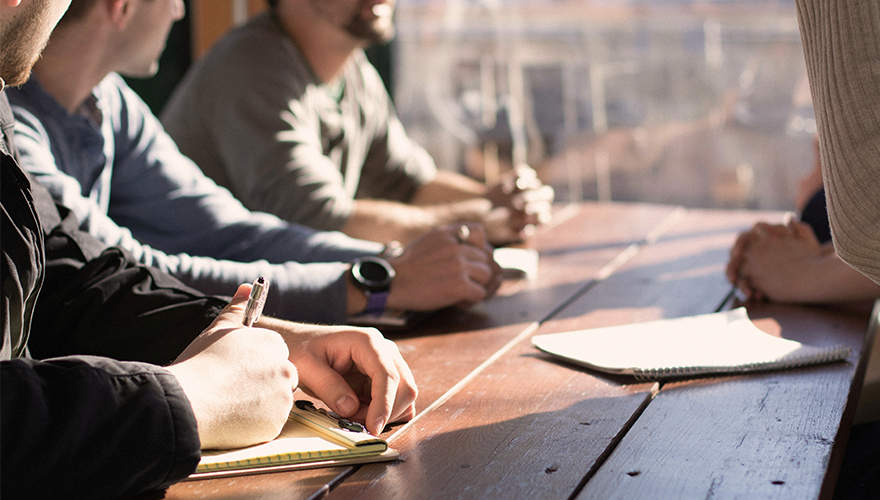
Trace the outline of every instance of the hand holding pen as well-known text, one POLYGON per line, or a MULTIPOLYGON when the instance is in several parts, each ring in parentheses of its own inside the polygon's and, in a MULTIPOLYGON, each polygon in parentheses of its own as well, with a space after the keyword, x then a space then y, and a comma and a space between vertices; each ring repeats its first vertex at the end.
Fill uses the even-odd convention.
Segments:
POLYGON ((265 303, 268 291, 269 281, 263 277, 259 277, 253 284, 246 306, 245 315, 243 322, 244 326, 249 327, 253 326, 259 319, 262 313, 265 303))
POLYGON ((297 367, 290 360, 287 345, 283 336, 271 329, 242 327, 242 319, 246 308, 252 311, 247 322, 251 323, 257 319, 258 300, 248 308, 249 295, 254 299, 265 296, 266 284, 264 280, 262 296, 256 289, 248 293, 246 284, 240 285, 230 302, 206 329, 188 345, 173 363, 166 368, 177 380, 189 400, 198 425, 199 439, 202 448, 238 448, 270 440, 277 436, 286 421, 293 402, 293 392, 299 383, 297 367))

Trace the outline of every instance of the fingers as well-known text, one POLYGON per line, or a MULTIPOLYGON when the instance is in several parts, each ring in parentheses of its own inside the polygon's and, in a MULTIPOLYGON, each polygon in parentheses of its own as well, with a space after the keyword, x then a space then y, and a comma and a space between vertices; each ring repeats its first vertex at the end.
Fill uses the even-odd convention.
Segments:
POLYGON ((798 288, 794 284, 798 278, 798 267, 802 266, 821 253, 822 249, 810 226, 798 221, 793 213, 788 213, 781 224, 756 223, 750 231, 740 234, 731 250, 730 258, 725 273, 728 280, 739 288, 749 300, 783 300, 795 296, 798 288))
POLYGON ((493 249, 487 243, 482 247, 476 247, 472 245, 466 245, 461 250, 465 256, 464 269, 464 276, 467 282, 477 285, 477 287, 469 286, 469 292, 466 298, 468 303, 473 304, 493 296, 502 283, 503 279, 501 266, 494 260, 493 249))
POLYGON ((506 207, 497 207, 482 215, 481 220, 482 224, 486 231, 488 239, 492 245, 503 246, 523 241, 528 235, 527 228, 529 224, 528 218, 523 212, 506 207))
POLYGON ((553 201, 555 197, 555 192, 551 186, 543 185, 539 188, 522 192, 516 195, 513 200, 513 207, 522 213, 526 221, 531 224, 540 223, 545 223, 549 220, 553 201))
POLYGON ((303 389, 323 401, 335 412, 341 416, 363 422, 371 433, 380 434, 387 423, 413 417, 415 409, 414 404, 417 393, 414 377, 395 344, 384 338, 376 329, 341 327, 329 333, 313 336, 294 350, 293 359, 300 371, 303 389))
POLYGON ((794 222, 787 220, 785 224, 770 224, 763 222, 756 223, 749 231, 741 233, 738 237, 730 251, 729 261, 725 273, 727 278, 730 283, 735 284, 740 280, 746 254, 750 245, 767 237, 778 237, 795 236, 796 221, 794 222))
POLYGON ((415 382, 411 372, 394 344, 386 339, 382 339, 384 358, 364 360, 363 366, 365 373, 372 382, 371 391, 371 398, 365 420, 368 429, 375 434, 381 433, 387 423, 400 420, 407 420, 414 416, 414 402, 417 394, 415 382), (394 369, 388 372, 389 361, 394 369))
POLYGON ((486 250, 491 250, 485 230, 481 224, 465 222, 464 223, 448 225, 444 230, 453 236, 456 243, 486 250))
POLYGON ((232 329, 242 328, 245 311, 245 307, 251 288, 251 284, 242 284, 238 288, 231 300, 209 326, 194 339, 178 356, 174 362, 181 362, 194 356, 204 350, 232 329))
POLYGON ((793 222, 792 229, 795 235, 795 236, 809 243, 810 246, 818 248, 822 246, 822 244, 818 239, 813 228, 809 224, 802 222, 793 222))
POLYGON ((752 232, 748 231, 740 234, 731 249, 730 256, 726 271, 727 278, 730 283, 735 284, 739 278, 740 267, 742 266, 745 253, 750 241, 754 236, 752 232))
POLYGON ((528 165, 523 164, 518 166, 510 173, 510 177, 506 179, 504 192, 508 194, 509 198, 503 205, 511 209, 515 212, 511 218, 511 222, 522 225, 519 227, 512 227, 518 234, 524 226, 545 223, 550 220, 552 204, 555 197, 555 192, 551 186, 544 185, 538 177, 536 171, 528 165))
POLYGON ((346 418, 352 418, 361 406, 358 395, 340 372, 335 369, 320 357, 309 357, 294 359, 294 364, 298 366, 300 374, 300 385, 302 389, 317 398, 325 402, 331 410, 346 418))
POLYGON ((247 328, 240 325, 234 328, 209 329, 193 341, 175 362, 167 368, 177 379, 187 396, 197 420, 202 448, 220 447, 224 448, 245 446, 274 438, 285 422, 292 403, 294 389, 298 381, 297 368, 289 361, 288 347, 278 333, 258 328, 247 328))
POLYGON ((388 260, 397 273, 392 284, 387 304, 389 308, 420 311, 433 310, 457 304, 472 304, 491 296, 499 286, 501 277, 501 267, 494 261, 493 248, 489 245, 484 228, 479 223, 465 223, 445 226, 434 230, 413 241, 400 256, 388 260))
POLYGON ((730 252, 730 258, 725 271, 726 276, 729 282, 737 287, 743 294, 747 300, 760 300, 761 294, 751 281, 748 274, 748 263, 747 259, 749 247, 756 241, 766 238, 770 232, 774 232, 777 230, 762 222, 754 225, 752 229, 739 235, 730 252))
MULTIPOLYGON (((464 275, 467 280, 479 285, 483 288, 480 293, 474 288, 469 298, 479 301, 492 294, 501 283, 501 268, 494 260, 492 247, 489 243, 485 231, 480 224, 459 224, 454 230, 457 242, 463 246, 458 251, 464 258, 464 275)), ((449 230, 456 227, 454 224, 449 230)))
POLYGON ((533 168, 526 164, 519 164, 513 169, 515 188, 518 191, 523 191, 534 188, 541 185, 541 181, 537 178, 537 173, 533 168))
POLYGON ((239 312, 243 315, 245 306, 250 294, 252 285, 247 283, 240 285, 230 301, 221 313, 222 314, 228 311, 235 312, 239 312))
POLYGON ((495 193, 489 196, 495 207, 506 207, 521 211, 529 216, 533 216, 538 219, 544 219, 549 213, 549 208, 555 196, 555 192, 551 186, 544 185, 533 168, 525 164, 521 164, 505 174, 499 186, 493 189, 495 193))

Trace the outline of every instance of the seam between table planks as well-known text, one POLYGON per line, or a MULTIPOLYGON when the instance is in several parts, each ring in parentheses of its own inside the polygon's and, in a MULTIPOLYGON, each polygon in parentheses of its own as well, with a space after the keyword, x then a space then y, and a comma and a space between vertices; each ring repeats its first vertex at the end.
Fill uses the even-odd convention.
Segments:
MULTIPOLYGON (((571 304, 583 296, 634 257, 645 247, 654 243, 668 230, 683 218, 689 211, 683 207, 678 207, 657 224, 641 239, 629 245, 598 271, 595 276, 541 319, 531 323, 521 332, 448 390, 430 405, 386 439, 390 445, 415 425, 423 416, 427 415, 460 392, 464 387, 505 354, 531 336, 540 326, 554 317, 571 304)), ((659 384, 655 384, 651 390, 650 397, 645 400, 616 436, 612 443, 588 473, 570 498, 574 498, 611 454, 659 391, 659 384)), ((326 497, 332 490, 359 469, 359 464, 350 467, 319 488, 307 500, 315 500, 326 497)), ((576 212, 567 209, 571 206, 566 206, 560 212, 566 216, 560 223, 574 216, 576 212)))
POLYGON ((590 279, 587 283, 561 304, 555 308, 543 318, 530 324, 520 333, 468 374, 410 421, 401 427, 386 440, 391 443, 406 432, 425 415, 429 413, 450 399, 494 362, 532 335, 541 325, 552 318, 601 282, 605 280, 624 264, 634 257, 645 246, 656 242, 663 233, 688 213, 686 209, 679 207, 659 223, 643 238, 639 241, 631 244, 597 272, 595 277, 590 279))

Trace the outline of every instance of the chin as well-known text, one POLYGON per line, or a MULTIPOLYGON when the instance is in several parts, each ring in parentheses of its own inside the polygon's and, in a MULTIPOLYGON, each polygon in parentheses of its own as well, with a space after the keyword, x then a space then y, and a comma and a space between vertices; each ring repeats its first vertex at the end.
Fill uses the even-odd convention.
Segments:
POLYGON ((157 74, 159 67, 158 62, 146 68, 133 68, 129 70, 123 71, 118 72, 124 75, 125 77, 143 79, 151 78, 157 74))

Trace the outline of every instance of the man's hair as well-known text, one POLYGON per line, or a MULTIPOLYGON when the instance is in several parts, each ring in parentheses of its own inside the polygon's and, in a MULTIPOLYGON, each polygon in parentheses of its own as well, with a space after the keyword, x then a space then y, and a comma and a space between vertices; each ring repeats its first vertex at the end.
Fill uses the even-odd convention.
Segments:
POLYGON ((279 0, 266 0, 268 5, 270 9, 274 9, 277 7, 278 1, 279 0))
POLYGON ((94 6, 99 0, 71 0, 70 6, 62 18, 59 22, 59 25, 62 24, 80 19, 86 15, 94 6))

